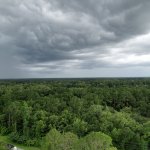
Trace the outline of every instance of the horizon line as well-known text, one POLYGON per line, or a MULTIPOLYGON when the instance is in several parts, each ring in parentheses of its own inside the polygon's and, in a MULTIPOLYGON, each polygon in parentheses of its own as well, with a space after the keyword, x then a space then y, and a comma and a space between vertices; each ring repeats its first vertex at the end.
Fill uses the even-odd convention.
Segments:
POLYGON ((0 78, 0 80, 35 80, 38 79, 36 80, 45 79, 114 79, 121 78, 119 79, 132 78, 150 78, 150 76, 134 76, 136 77, 130 76, 119 77, 115 76, 117 77, 45 77, 41 78, 43 77, 36 78, 38 77, 33 78, 35 77, 31 78, 27 77, 23 78, 0 78))

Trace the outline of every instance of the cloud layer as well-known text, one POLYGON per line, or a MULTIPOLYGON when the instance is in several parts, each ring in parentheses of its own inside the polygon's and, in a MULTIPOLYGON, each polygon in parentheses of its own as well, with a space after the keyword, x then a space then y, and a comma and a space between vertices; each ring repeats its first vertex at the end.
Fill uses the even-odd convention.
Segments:
MULTIPOLYGON (((124 72, 128 72, 130 76, 134 76, 131 70, 139 67, 141 71, 145 71, 150 68, 150 18, 150 0, 144 0, 97 0, 35 0, 0 0, 0 71, 0 78, 15 77, 59 77, 68 76, 72 77, 81 76, 116 76, 122 76, 122 67, 125 67, 124 72), (91 69, 94 72, 91 74, 91 69)), ((145 76, 150 75, 150 72, 145 72, 145 76)), ((141 76, 137 68, 137 76, 141 76)))

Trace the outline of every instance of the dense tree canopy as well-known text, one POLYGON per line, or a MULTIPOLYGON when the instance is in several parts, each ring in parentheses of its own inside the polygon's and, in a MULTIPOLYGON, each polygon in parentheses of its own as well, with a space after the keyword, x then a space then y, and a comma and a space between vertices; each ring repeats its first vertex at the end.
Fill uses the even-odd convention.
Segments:
POLYGON ((63 148, 64 146, 66 150, 70 149, 75 150, 80 148, 88 150, 95 150, 99 148, 107 150, 114 150, 117 148, 120 150, 146 150, 150 149, 150 79, 82 79, 46 80, 12 80, 0 81, 0 134, 9 136, 12 141, 29 145, 34 145, 41 146, 41 140, 43 144, 42 149, 58 150, 63 148), (95 147, 91 147, 93 141, 95 147))

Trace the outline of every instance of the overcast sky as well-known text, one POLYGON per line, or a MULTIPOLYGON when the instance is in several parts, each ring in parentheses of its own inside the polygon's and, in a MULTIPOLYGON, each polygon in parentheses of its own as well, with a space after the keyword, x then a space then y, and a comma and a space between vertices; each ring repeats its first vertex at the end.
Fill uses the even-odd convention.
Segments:
POLYGON ((131 77, 150 76, 150 0, 0 0, 0 78, 21 78, 64 77, 131 77))

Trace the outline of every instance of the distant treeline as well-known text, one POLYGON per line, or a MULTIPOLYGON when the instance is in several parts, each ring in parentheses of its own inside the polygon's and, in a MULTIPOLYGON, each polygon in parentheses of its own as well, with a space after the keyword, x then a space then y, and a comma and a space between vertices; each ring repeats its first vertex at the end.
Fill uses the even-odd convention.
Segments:
POLYGON ((150 150, 150 79, 146 78, 110 79, 100 79, 97 78, 93 79, 57 79, 49 80, 51 79, 41 80, 43 79, 35 80, 0 80, 0 134, 9 136, 12 141, 28 145, 34 145, 38 146, 42 145, 41 148, 45 150, 64 150, 76 150, 83 149, 92 150, 97 150, 98 148, 102 150, 115 150, 115 146, 119 150, 150 150), (90 147, 95 143, 95 147, 90 147))

